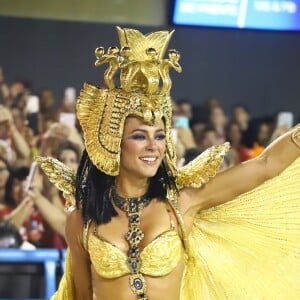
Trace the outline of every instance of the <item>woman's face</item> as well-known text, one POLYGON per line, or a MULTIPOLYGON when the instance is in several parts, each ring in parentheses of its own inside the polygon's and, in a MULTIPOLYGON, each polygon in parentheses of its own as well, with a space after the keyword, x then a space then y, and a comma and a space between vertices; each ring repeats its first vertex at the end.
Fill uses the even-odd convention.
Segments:
POLYGON ((211 123, 216 126, 224 126, 226 124, 227 120, 224 112, 222 108, 220 107, 215 107, 211 110, 210 119, 211 123))
POLYGON ((269 142, 270 136, 270 129, 267 123, 263 123, 259 126, 259 130, 257 136, 257 141, 258 141, 260 145, 267 146, 269 142))
POLYGON ((4 189, 6 185, 7 181, 9 177, 9 171, 6 164, 3 160, 0 159, 0 189, 4 189))
POLYGON ((71 149, 65 149, 60 153, 59 158, 59 160, 65 164, 71 169, 74 171, 76 171, 78 167, 78 161, 77 154, 71 149))
POLYGON ((236 107, 235 107, 233 112, 234 118, 236 121, 241 123, 248 122, 249 120, 249 115, 247 111, 242 107, 238 106, 236 107))
POLYGON ((241 141, 242 136, 241 131, 238 125, 236 124, 231 124, 229 128, 227 133, 228 139, 231 143, 236 144, 236 143, 240 143, 241 141))
POLYGON ((164 157, 166 147, 165 136, 165 127, 162 119, 158 124, 151 126, 144 123, 141 119, 134 117, 127 117, 125 124, 121 147, 120 175, 125 176, 132 176, 133 175, 140 178, 143 177, 153 177, 156 173, 164 157))

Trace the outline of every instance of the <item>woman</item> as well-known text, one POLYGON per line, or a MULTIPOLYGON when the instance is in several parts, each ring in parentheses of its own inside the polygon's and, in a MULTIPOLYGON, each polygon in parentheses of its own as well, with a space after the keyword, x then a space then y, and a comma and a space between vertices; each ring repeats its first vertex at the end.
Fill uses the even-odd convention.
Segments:
MULTIPOLYGON (((53 236, 53 242, 52 246, 59 249, 66 248, 65 239, 64 241, 65 233, 65 225, 66 219, 65 204, 65 200, 62 195, 54 186, 48 188, 49 200, 41 193, 42 187, 35 185, 27 193, 32 200, 45 220, 50 226, 55 233, 53 236)), ((76 144, 67 141, 60 144, 58 148, 57 155, 58 159, 62 162, 69 168, 74 171, 77 170, 80 158, 80 151, 76 144)))
POLYGON ((295 279, 300 263, 295 252, 300 242, 299 234, 300 222, 294 219, 300 215, 298 195, 299 160, 279 176, 238 199, 228 202, 278 174, 300 155, 299 127, 284 135, 269 147, 257 158, 215 175, 224 155, 228 149, 228 144, 212 147, 181 170, 176 169, 175 147, 171 139, 171 101, 168 94, 160 95, 155 83, 159 81, 157 69, 171 33, 159 32, 144 36, 139 31, 118 28, 121 45, 131 48, 134 69, 123 70, 120 79, 122 88, 99 89, 86 83, 81 92, 77 106, 77 114, 84 133, 86 147, 75 180, 71 173, 60 163, 51 159, 40 158, 39 162, 52 181, 69 196, 75 191, 76 204, 70 207, 66 225, 66 235, 69 247, 65 274, 53 299, 127 299, 173 300, 178 299, 246 299, 282 299, 283 294, 290 299, 299 298, 300 292, 295 279), (277 184, 276 178, 283 182, 282 191, 290 187, 290 193, 283 200, 269 193, 269 188, 277 184), (158 60, 150 63, 145 46, 155 47, 159 56, 158 60), (283 253, 287 259, 281 259, 279 269, 274 266, 274 258, 282 257, 283 253), (294 218, 291 223, 282 222, 283 217, 294 218), (291 273, 281 271, 288 267, 291 273))
POLYGON ((15 123, 16 120, 12 114, 12 112, 6 107, 0 104, 0 139, 4 141, 7 146, 6 149, 6 156, 10 163, 15 166, 20 165, 27 165, 30 157, 30 148, 28 144, 22 134, 17 127, 15 123))
POLYGON ((33 211, 33 203, 28 199, 19 198, 20 194, 20 181, 22 177, 26 176, 26 167, 22 168, 16 168, 12 170, 7 162, 4 158, 0 156, 0 222, 8 224, 8 228, 15 227, 16 231, 20 230, 24 224, 28 221, 33 211))
POLYGON ((234 165, 240 163, 249 159, 250 157, 250 149, 245 146, 242 142, 242 131, 239 124, 236 122, 230 122, 227 127, 226 132, 227 141, 229 141, 231 145, 231 149, 230 152, 231 152, 234 159, 233 160, 234 165))

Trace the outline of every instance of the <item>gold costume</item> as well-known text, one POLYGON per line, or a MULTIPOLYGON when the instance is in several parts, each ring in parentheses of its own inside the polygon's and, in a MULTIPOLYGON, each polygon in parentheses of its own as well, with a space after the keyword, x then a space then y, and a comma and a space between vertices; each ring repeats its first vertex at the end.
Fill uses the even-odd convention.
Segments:
MULTIPOLYGON (((143 275, 156 277, 168 275, 184 257, 185 269, 181 287, 181 300, 215 299, 244 300, 262 299, 267 300, 300 299, 300 158, 299 158, 279 175, 248 192, 227 203, 199 212, 194 220, 192 232, 187 237, 184 223, 177 206, 176 191, 168 190, 168 201, 175 213, 180 227, 179 233, 171 229, 161 234, 140 252, 141 266, 138 272, 143 275)), ((118 56, 118 48, 110 49, 106 55, 103 48, 96 48, 96 66, 106 62, 110 64, 105 80, 110 89, 102 89, 86 84, 81 92, 78 102, 78 117, 83 129, 87 152, 96 167, 105 173, 114 176, 118 174, 120 159, 120 146, 125 119, 130 115, 139 116, 146 122, 152 124, 163 117, 166 126, 167 146, 166 161, 179 189, 186 187, 199 188, 214 177, 223 157, 229 149, 228 143, 210 148, 182 169, 177 170, 175 164, 176 159, 174 147, 170 135, 171 119, 170 80, 167 74, 163 56, 172 33, 158 32, 145 36, 135 30, 118 28, 122 56, 118 56), (120 89, 116 88, 113 80, 116 70, 110 71, 117 61, 120 69, 120 89), (159 83, 161 79, 165 81, 159 90, 159 83)), ((128 266, 128 256, 116 247, 93 233, 88 233, 85 227, 82 243, 90 255, 91 262, 99 275, 105 278, 114 278, 130 274, 131 270, 128 266)), ((74 194, 74 177, 70 171, 55 160, 47 158, 37 158, 52 182, 68 196, 74 194)), ((71 257, 67 253, 66 270, 53 300, 75 300, 72 276, 71 257)), ((178 51, 171 50, 176 59, 166 62, 171 65, 177 63, 175 70, 180 71, 178 51)), ((294 142, 299 145, 299 129, 293 137, 294 142)))
POLYGON ((300 299, 300 165, 300 157, 278 176, 266 182, 254 189, 229 202, 213 208, 199 212, 194 222, 193 230, 189 238, 189 246, 187 252, 189 258, 183 283, 181 299, 235 299, 251 300, 255 299, 264 300, 300 299))
MULTIPOLYGON (((192 231, 188 238, 187 249, 183 248, 177 234, 171 231, 163 234, 142 251, 143 266, 142 271, 146 274, 152 276, 163 276, 173 269, 184 249, 186 256, 186 268, 181 289, 181 300, 221 299, 236 300, 271 299, 269 300, 300 299, 300 204, 300 159, 298 159, 278 176, 268 181, 256 188, 227 203, 211 209, 201 211, 196 217, 192 231)), ((91 235, 88 246, 92 261, 98 273, 103 277, 112 278, 129 274, 125 262, 125 254, 108 243, 95 238, 91 235)), ((72 280, 72 272, 69 255, 67 254, 66 271, 58 290, 53 299, 64 300, 72 300, 74 291, 72 280)))
MULTIPOLYGON (((156 238, 142 250, 140 256, 142 261, 141 272, 142 274, 150 276, 164 276, 170 273, 175 268, 182 257, 183 251, 182 243, 178 233, 174 230, 168 230, 160 235, 156 238)), ((127 262, 127 254, 115 246, 108 242, 95 236, 94 234, 90 234, 88 238, 88 245, 87 250, 91 258, 91 262, 100 276, 104 278, 114 278, 131 274, 127 262)))

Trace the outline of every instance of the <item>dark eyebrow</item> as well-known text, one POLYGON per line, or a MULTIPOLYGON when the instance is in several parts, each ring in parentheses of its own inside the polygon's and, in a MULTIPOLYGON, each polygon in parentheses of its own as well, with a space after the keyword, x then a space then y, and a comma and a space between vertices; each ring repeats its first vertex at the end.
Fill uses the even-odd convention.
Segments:
MULTIPOLYGON (((132 134, 136 132, 139 132, 148 133, 148 131, 143 129, 135 129, 129 134, 132 134)), ((154 132, 156 133, 160 132, 164 132, 165 134, 165 130, 162 128, 158 129, 154 132)))

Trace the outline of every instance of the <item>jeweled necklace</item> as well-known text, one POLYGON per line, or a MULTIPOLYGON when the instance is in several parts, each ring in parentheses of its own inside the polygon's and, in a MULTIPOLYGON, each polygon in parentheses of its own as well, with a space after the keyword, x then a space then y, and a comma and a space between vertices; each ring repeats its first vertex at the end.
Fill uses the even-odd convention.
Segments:
POLYGON ((133 198, 124 198, 118 195, 116 191, 115 185, 113 185, 111 189, 110 194, 111 198, 116 206, 122 210, 127 214, 129 221, 129 229, 126 235, 126 239, 129 244, 128 257, 127 261, 131 274, 129 278, 130 282, 130 286, 132 290, 138 297, 138 299, 147 300, 149 299, 146 293, 146 284, 144 276, 140 272, 141 261, 140 256, 140 250, 138 246, 141 241, 144 237, 144 233, 140 228, 140 217, 142 209, 146 207, 151 201, 151 199, 147 193, 141 197, 133 198))

